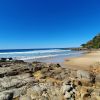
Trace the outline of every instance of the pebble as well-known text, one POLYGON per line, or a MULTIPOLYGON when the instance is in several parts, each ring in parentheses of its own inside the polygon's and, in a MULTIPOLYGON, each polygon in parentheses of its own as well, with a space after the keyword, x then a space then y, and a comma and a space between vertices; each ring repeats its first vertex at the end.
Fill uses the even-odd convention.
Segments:
POLYGON ((64 96, 65 99, 70 99, 71 98, 71 94, 70 93, 66 91, 66 92, 64 96))

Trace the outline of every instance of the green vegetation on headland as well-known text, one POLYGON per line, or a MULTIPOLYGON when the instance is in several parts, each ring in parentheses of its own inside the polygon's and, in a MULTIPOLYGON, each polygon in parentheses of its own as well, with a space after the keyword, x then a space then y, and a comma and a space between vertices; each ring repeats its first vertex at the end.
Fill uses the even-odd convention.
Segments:
POLYGON ((85 44, 80 45, 84 48, 92 49, 92 48, 96 49, 100 48, 100 32, 99 34, 95 36, 92 40, 89 41, 85 44))

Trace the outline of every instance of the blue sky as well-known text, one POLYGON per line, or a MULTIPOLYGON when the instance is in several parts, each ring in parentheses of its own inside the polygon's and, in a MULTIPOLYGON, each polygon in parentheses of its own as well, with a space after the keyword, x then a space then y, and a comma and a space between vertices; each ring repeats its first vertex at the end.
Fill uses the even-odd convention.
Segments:
POLYGON ((77 47, 81 44, 89 40, 98 33, 100 32, 100 0, 0 0, 0 49, 17 48, 38 48, 65 47, 77 47))

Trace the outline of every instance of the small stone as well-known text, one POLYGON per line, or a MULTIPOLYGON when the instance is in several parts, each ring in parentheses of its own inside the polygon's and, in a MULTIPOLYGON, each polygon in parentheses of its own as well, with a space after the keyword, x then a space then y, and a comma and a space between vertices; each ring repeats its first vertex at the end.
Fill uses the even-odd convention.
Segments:
POLYGON ((62 88, 64 94, 67 90, 67 93, 71 88, 71 86, 69 85, 63 85, 62 88))
POLYGON ((73 95, 75 93, 72 91, 70 91, 70 94, 73 95))
POLYGON ((75 89, 72 90, 75 94, 76 90, 75 89))
POLYGON ((65 99, 70 99, 71 98, 71 94, 70 93, 66 91, 66 92, 64 96, 65 99))

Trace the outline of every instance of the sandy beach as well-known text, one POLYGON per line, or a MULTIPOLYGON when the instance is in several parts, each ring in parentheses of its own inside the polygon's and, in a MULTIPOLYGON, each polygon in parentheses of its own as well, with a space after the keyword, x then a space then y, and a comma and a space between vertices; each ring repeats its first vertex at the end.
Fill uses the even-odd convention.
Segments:
POLYGON ((77 70, 78 69, 89 70, 90 66, 95 64, 96 63, 100 62, 100 50, 96 50, 98 51, 90 51, 90 52, 83 55, 79 57, 70 58, 66 58, 64 62, 64 67, 67 67, 71 69, 76 69, 77 70))

